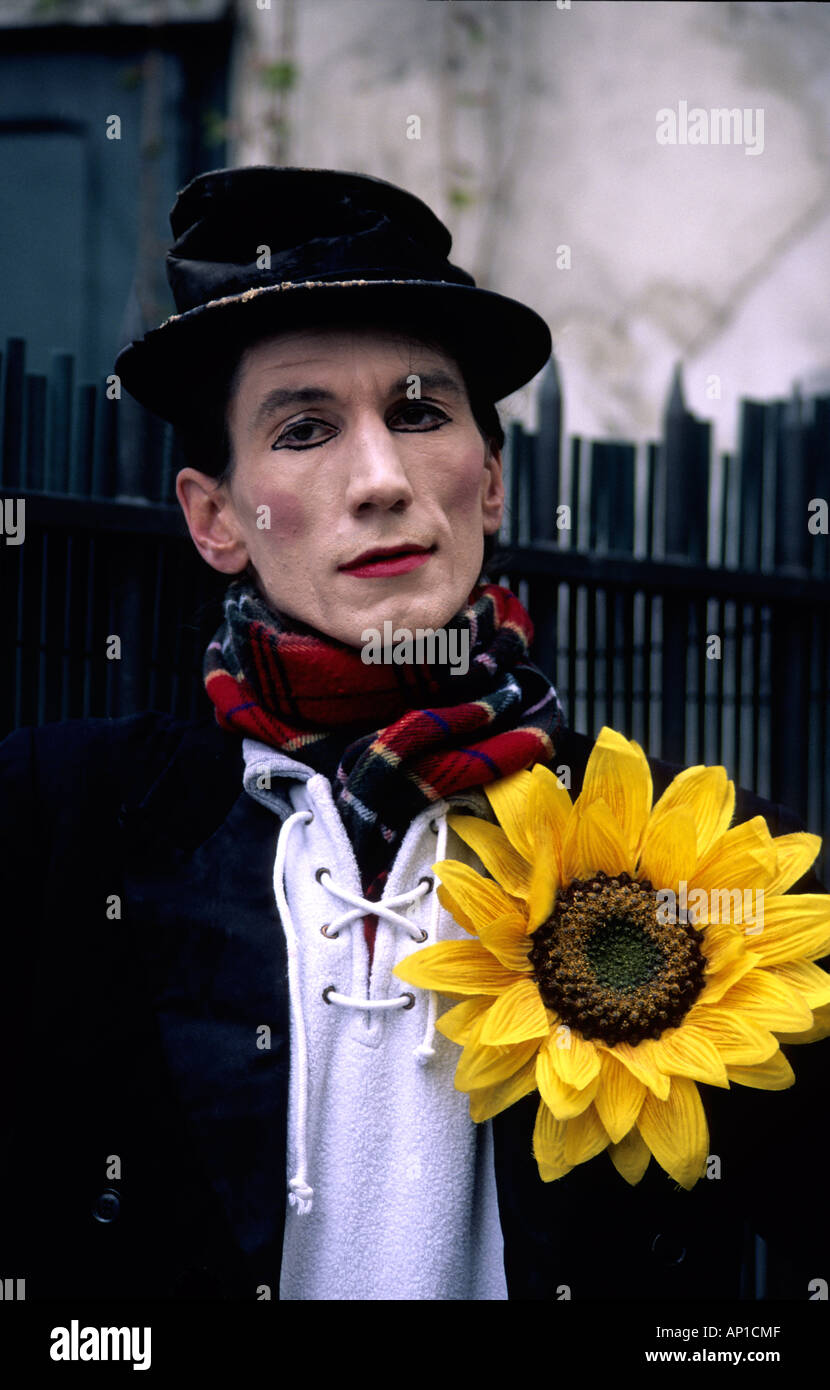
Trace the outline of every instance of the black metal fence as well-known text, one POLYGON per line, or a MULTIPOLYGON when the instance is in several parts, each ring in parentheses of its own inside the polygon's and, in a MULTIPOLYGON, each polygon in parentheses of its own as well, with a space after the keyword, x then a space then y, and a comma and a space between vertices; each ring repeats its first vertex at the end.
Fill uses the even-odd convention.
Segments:
MULTIPOLYGON (((825 841, 830 833, 828 698, 830 687, 830 546, 826 516, 830 493, 830 397, 741 403, 739 443, 734 455, 713 451, 710 426, 685 410, 679 371, 671 387, 662 442, 645 445, 562 439, 560 386, 553 361, 542 380, 536 434, 510 423, 505 459, 509 499, 501 577, 527 605, 536 627, 535 660, 553 677, 572 726, 594 735, 604 722, 639 740, 647 752, 680 763, 723 763, 737 782, 794 808, 825 841)), ((26 372, 23 340, 8 341, 0 375, 2 519, 0 625, 7 658, 0 681, 0 735, 15 726, 78 716, 124 714, 151 707, 189 716, 207 706, 200 675, 203 649, 219 620, 226 577, 212 572, 196 554, 173 496, 174 477, 181 464, 171 433, 128 398, 110 399, 118 384, 75 384, 72 358, 56 353, 50 378, 26 372), (14 535, 15 511, 25 504, 25 541, 14 535)))
POLYGON ((504 578, 526 603, 536 626, 535 659, 558 684, 572 726, 595 735, 604 722, 637 739, 649 753, 680 763, 722 763, 736 781, 793 808, 826 841, 830 832, 828 697, 830 686, 830 542, 826 528, 830 495, 830 397, 741 403, 737 451, 714 454, 710 426, 685 410, 679 370, 671 386, 661 443, 635 444, 572 440, 561 448, 559 383, 553 363, 543 380, 536 436, 512 424, 508 455, 511 557, 504 578))

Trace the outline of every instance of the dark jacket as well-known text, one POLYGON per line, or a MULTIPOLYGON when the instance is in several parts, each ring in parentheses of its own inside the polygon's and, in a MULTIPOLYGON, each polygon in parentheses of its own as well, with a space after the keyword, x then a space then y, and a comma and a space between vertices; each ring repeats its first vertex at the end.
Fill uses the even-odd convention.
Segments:
MULTIPOLYGON (((285 1204, 289 1031, 284 937, 276 931, 272 876, 278 820, 243 791, 241 743, 212 721, 188 723, 150 712, 126 719, 73 721, 19 730, 0 744, 4 934, 0 1017, 3 1132, 0 1204, 4 1277, 25 1277, 28 1299, 63 1296, 256 1299, 263 1284, 277 1297, 285 1204), (251 1048, 251 1031, 268 1022, 272 1049, 251 1048)), ((497 1181, 511 1298, 751 1297, 766 1295, 806 1300, 810 1281, 830 1274, 823 1134, 830 1040, 789 1049, 797 1084, 783 1093, 701 1086, 722 1174, 683 1192, 652 1162, 642 1183, 631 1189, 602 1154, 555 1183, 541 1183, 530 1148, 538 1095, 528 1097, 493 1120, 497 1181)), ((785 809, 739 791, 736 820, 763 813, 773 835, 804 827, 785 809)), ((575 797, 593 740, 563 729, 553 765, 569 764, 575 797)), ((652 759, 655 799, 678 769, 652 759)), ((805 875, 796 889, 825 892, 813 875, 805 875)))

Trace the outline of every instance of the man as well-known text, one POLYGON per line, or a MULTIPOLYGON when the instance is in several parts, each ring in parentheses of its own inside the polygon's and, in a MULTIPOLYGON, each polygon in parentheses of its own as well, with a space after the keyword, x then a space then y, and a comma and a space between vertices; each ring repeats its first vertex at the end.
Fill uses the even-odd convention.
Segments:
MULTIPOLYGON (((628 1187, 602 1155, 550 1184, 540 1181, 532 1146, 538 1096, 528 1096, 476 1127, 452 1081, 458 1048, 435 1031, 435 995, 400 989, 391 970, 424 942, 463 940, 466 929, 439 905, 431 864, 446 857, 478 864, 447 821, 452 810, 493 819, 481 788, 537 763, 570 766, 573 797, 580 789, 594 741, 564 727, 554 687, 528 660, 529 620, 511 594, 478 582, 486 537, 497 533, 503 506, 499 428, 491 405, 537 372, 551 351, 548 331, 532 310, 483 291, 448 261, 449 235, 420 201, 381 181, 334 171, 261 169, 204 174, 181 193, 170 220, 177 240, 167 262, 179 313, 121 354, 117 366, 129 391, 186 432, 190 461, 176 483, 193 541, 206 561, 231 577, 223 625, 205 655, 206 689, 217 712, 192 725, 158 712, 21 730, 3 743, 5 876, 11 899, 4 1056, 14 1139, 3 1160, 8 1246, 33 1298, 60 1295, 259 1298, 752 1297, 766 1250, 767 1291, 802 1299, 823 1258, 819 1151, 811 1146, 811 1117, 822 1102, 825 1043, 797 1049, 795 1088, 772 1094, 735 1088, 706 1094, 718 1174, 680 1191, 654 1162, 640 1183, 628 1187), (470 642, 471 669, 462 677, 439 665, 367 666, 359 655, 366 629, 451 629, 470 642), (46 1205, 35 1217, 15 1196, 28 1185, 46 1205)), ((773 836, 800 828, 788 811, 739 792, 735 821, 762 814, 773 836)), ((675 770, 651 760, 655 796, 675 770)), ((808 873, 797 888, 824 891, 808 873)))

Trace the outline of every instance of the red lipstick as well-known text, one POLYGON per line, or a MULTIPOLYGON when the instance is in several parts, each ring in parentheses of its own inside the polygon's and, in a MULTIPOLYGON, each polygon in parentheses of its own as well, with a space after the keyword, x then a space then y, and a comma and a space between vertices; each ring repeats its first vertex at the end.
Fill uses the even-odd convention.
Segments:
POLYGON ((393 547, 379 547, 363 552, 352 561, 339 567, 340 571, 359 577, 384 577, 402 574, 421 566, 429 559, 434 548, 410 545, 400 545, 393 547))

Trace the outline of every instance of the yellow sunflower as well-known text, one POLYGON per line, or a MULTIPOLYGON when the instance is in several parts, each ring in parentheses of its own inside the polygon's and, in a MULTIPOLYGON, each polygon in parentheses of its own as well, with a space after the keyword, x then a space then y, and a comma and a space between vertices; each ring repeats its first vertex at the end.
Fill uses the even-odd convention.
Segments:
POLYGON ((499 826, 470 815, 450 815, 449 825, 474 850, 491 878, 449 858, 435 865, 440 901, 473 939, 430 945, 395 966, 399 979, 463 1000, 439 1019, 438 1030, 463 1047, 455 1077, 456 1088, 469 1093, 472 1120, 485 1121, 536 1088, 541 1093, 532 1145, 542 1179, 551 1182, 606 1149, 619 1173, 632 1185, 640 1181, 652 1156, 681 1186, 691 1188, 704 1173, 710 1137, 697 1082, 727 1088, 733 1083, 775 1091, 793 1085, 795 1076, 779 1044, 813 1041, 830 1033, 830 977, 814 962, 830 950, 830 894, 784 894, 813 863, 822 841, 806 831, 772 838, 762 815, 730 828, 736 795, 723 767, 693 766, 678 774, 653 807, 651 772, 641 746, 604 726, 589 756, 581 794, 574 801, 549 769, 540 765, 484 787, 499 826))

